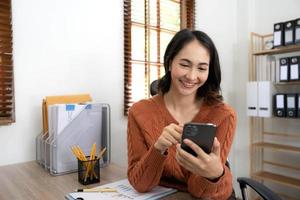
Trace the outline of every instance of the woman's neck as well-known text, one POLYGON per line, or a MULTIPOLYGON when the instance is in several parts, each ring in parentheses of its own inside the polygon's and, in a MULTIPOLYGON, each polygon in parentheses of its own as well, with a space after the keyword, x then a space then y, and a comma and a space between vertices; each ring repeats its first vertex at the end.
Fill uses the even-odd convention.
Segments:
POLYGON ((185 109, 189 107, 193 107, 197 102, 195 96, 190 95, 190 96, 177 95, 176 93, 170 91, 164 95, 164 98, 167 105, 172 107, 175 110, 187 110, 185 109))
POLYGON ((166 107, 176 120, 180 123, 185 123, 191 121, 199 111, 201 102, 201 100, 197 99, 195 95, 189 95, 187 96, 181 95, 172 90, 168 90, 170 91, 164 95, 164 99, 166 107))

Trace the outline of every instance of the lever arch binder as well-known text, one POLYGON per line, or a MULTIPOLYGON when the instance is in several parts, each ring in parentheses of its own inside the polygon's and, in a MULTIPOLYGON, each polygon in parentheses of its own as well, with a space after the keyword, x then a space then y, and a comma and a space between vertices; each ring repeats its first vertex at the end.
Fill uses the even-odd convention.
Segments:
POLYGON ((300 118, 300 93, 298 93, 297 96, 297 106, 298 104, 297 109, 297 117, 300 118))
POLYGON ((300 42, 300 18, 299 18, 295 20, 295 44, 299 44, 300 42))
POLYGON ((247 82, 247 115, 250 116, 258 116, 258 82, 251 81, 253 82, 247 82))
POLYGON ((284 27, 285 25, 284 31, 285 35, 284 33, 284 43, 285 45, 289 45, 294 44, 295 38, 295 34, 294 27, 295 29, 294 22, 295 21, 287 21, 289 22, 285 22, 284 27))
POLYGON ((279 47, 284 45, 284 23, 277 23, 275 24, 274 25, 274 31, 273 35, 274 39, 274 45, 272 46, 276 47, 279 47))
POLYGON ((287 101, 286 99, 287 103, 287 117, 295 118, 297 115, 297 95, 295 94, 288 94, 286 95, 287 101))
POLYGON ((286 95, 284 94, 275 94, 274 97, 275 104, 274 105, 274 112, 275 116, 280 117, 285 117, 286 115, 286 95))
POLYGON ((289 81, 289 58, 285 57, 287 58, 281 58, 279 62, 280 66, 279 64, 279 81, 281 82, 285 82, 289 81))
POLYGON ((259 81, 258 84, 258 116, 263 117, 272 117, 272 103, 273 99, 272 99, 274 91, 275 90, 272 82, 268 81, 259 81))
POLYGON ((296 57, 291 57, 290 60, 289 79, 291 81, 299 81, 300 79, 300 56, 294 56, 296 57))

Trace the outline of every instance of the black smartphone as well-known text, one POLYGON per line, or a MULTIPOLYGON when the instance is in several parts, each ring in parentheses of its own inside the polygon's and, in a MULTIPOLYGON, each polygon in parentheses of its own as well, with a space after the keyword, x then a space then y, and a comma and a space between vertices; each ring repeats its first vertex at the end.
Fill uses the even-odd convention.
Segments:
POLYGON ((216 125, 215 125, 211 123, 188 123, 184 125, 183 130, 181 148, 193 155, 196 156, 198 155, 188 146, 182 141, 185 139, 189 139, 202 148, 205 152, 209 154, 211 150, 216 132, 216 125))

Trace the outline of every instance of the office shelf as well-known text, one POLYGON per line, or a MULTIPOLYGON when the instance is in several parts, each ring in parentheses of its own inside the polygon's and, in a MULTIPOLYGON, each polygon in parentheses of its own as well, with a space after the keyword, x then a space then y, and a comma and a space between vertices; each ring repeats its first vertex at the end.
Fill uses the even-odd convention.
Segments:
POLYGON ((300 51, 300 45, 292 45, 290 46, 282 47, 273 49, 258 51, 259 52, 255 52, 252 54, 256 56, 261 55, 273 55, 278 54, 289 53, 293 52, 300 51))
POLYGON ((300 85, 300 81, 291 81, 289 82, 276 82, 275 85, 300 85))
POLYGON ((288 195, 280 193, 276 193, 283 199, 288 200, 299 200, 299 198, 291 197, 288 195))
POLYGON ((276 150, 288 151, 299 152, 300 154, 300 147, 297 147, 285 145, 270 143, 264 142, 261 142, 257 143, 253 143, 253 146, 265 148, 275 149, 276 150))
POLYGON ((281 137, 296 138, 300 138, 300 135, 293 134, 289 133, 290 134, 286 133, 281 133, 275 132, 277 133, 273 132, 263 132, 262 134, 266 135, 275 136, 281 137))
MULTIPOLYGON (((294 177, 300 177, 300 163, 296 165, 295 164, 300 156, 300 146, 289 145, 289 141, 300 142, 300 132, 298 131, 292 133, 276 130, 279 126, 272 126, 272 131, 269 131, 267 125, 279 123, 288 127, 292 130, 300 130, 300 118, 280 118, 273 116, 267 119, 262 117, 249 117, 250 147, 250 171, 251 177, 259 179, 264 183, 264 180, 272 181, 282 186, 282 190, 280 195, 284 197, 284 199, 292 199, 287 191, 283 186, 284 185, 299 195, 300 189, 300 179, 294 177), (275 173, 275 167, 286 171, 289 176, 280 175, 275 173), (279 153, 285 156, 285 162, 281 161, 279 157, 274 155, 279 153), (295 153, 297 160, 291 160, 295 158, 295 153), (271 141, 278 141, 275 143, 271 141), (264 151, 268 149, 268 152, 264 151)), ((300 44, 270 49, 264 49, 265 43, 273 39, 273 34, 263 35, 251 32, 249 58, 249 81, 269 81, 273 83, 274 87, 274 93, 289 93, 289 91, 293 91, 296 93, 300 91, 300 81, 286 82, 278 82, 278 66, 276 66, 279 62, 278 57, 271 55, 276 55, 296 52, 300 54, 300 44)))
POLYGON ((300 165, 299 167, 297 166, 292 166, 285 164, 277 163, 264 160, 263 163, 264 164, 266 164, 278 167, 289 169, 294 170, 299 170, 300 172, 300 165))
POLYGON ((264 171, 260 171, 253 174, 253 177, 262 179, 271 181, 277 183, 285 185, 296 188, 296 189, 300 189, 300 180, 298 179, 293 178, 281 175, 280 175, 273 173, 264 171))

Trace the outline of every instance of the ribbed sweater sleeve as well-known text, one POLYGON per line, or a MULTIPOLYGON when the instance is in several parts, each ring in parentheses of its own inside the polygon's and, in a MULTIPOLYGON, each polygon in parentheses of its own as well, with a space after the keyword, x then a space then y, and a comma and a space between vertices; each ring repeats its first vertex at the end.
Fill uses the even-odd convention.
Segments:
POLYGON ((232 110, 229 115, 221 122, 217 129, 216 135, 220 143, 221 147, 221 159, 223 164, 224 170, 224 174, 217 182, 213 182, 203 177, 193 174, 191 174, 188 180, 188 190, 193 196, 197 197, 206 198, 214 200, 224 200, 228 199, 232 192, 232 176, 230 170, 225 165, 226 160, 228 156, 233 139, 235 131, 236 125, 236 114, 232 110))
POLYGON ((149 191, 154 187, 158 185, 163 171, 164 161, 166 160, 166 156, 162 155, 159 151, 155 149, 153 145, 149 147, 146 146, 145 138, 142 136, 142 132, 141 127, 139 127, 134 116, 130 110, 128 117, 127 141, 128 145, 128 171, 127 173, 128 179, 132 186, 139 192, 145 192, 149 191))

